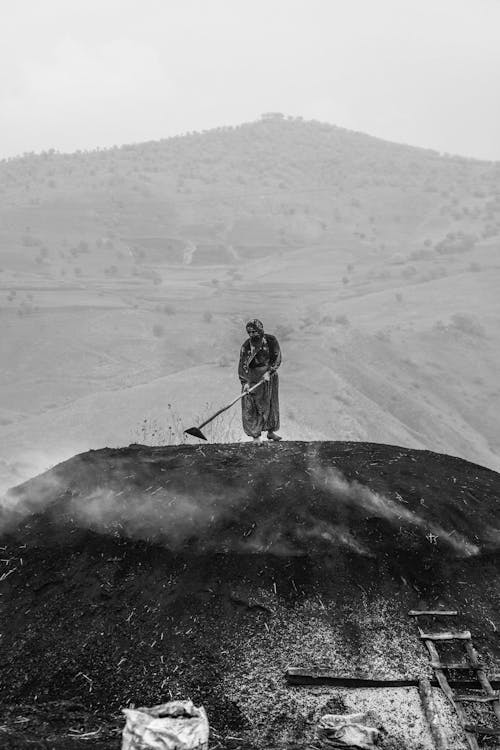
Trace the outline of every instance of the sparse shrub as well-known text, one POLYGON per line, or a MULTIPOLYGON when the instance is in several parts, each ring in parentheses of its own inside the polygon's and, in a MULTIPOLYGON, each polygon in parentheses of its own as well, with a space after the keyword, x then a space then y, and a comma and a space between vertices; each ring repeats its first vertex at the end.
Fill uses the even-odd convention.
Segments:
POLYGON ((410 266, 406 266, 402 271, 401 274, 403 278, 410 278, 416 275, 417 271, 418 270, 414 267, 416 266, 408 265, 410 266))
POLYGON ((167 303, 163 305, 163 313, 169 316, 175 315, 176 314, 176 310, 175 309, 171 304, 167 303))
POLYGON ((158 338, 159 338, 163 337, 165 333, 165 329, 163 325, 157 323, 153 325, 153 335, 158 338))
POLYGON ((345 276, 342 278, 342 282, 345 287, 349 282, 349 278, 346 276, 345 276))
POLYGON ((432 280, 446 277, 448 275, 446 269, 441 266, 436 266, 438 267, 433 267, 428 270, 425 276, 425 280, 432 280))
POLYGON ((403 296, 401 292, 396 292, 395 297, 395 298, 398 303, 402 303, 403 301, 403 296))
POLYGON ((313 306, 308 306, 307 310, 306 310, 303 318, 301 321, 301 327, 306 327, 314 325, 318 323, 320 318, 319 311, 313 306))
POLYGON ((149 418, 144 419, 138 428, 136 428, 133 434, 134 438, 139 440, 141 444, 154 446, 182 444, 186 442, 187 437, 184 432, 183 426, 180 418, 172 412, 171 404, 168 404, 169 414, 168 413, 169 423, 166 425, 160 423, 157 419, 149 418))
POLYGON ((21 317, 27 316, 33 314, 38 309, 34 307, 34 305, 29 302, 23 301, 17 311, 18 316, 21 317))
POLYGON ((80 240, 76 248, 77 252, 80 253, 84 254, 89 252, 89 246, 88 242, 84 240, 80 240))
POLYGON ((466 252, 471 250, 475 247, 476 239, 474 235, 458 232, 447 233, 446 237, 435 245, 436 252, 443 254, 450 254, 466 252))
POLYGON ((421 248, 411 252, 408 259, 416 261, 428 259, 433 257, 432 251, 428 249, 421 248))
POLYGON ((480 322, 472 315, 463 313, 456 313, 451 318, 451 324, 455 329, 472 336, 483 337, 485 334, 484 328, 480 322))
POLYGON ((482 270, 480 263, 474 261, 470 263, 468 267, 468 270, 472 272, 478 272, 482 270))
POLYGON ((203 321, 206 323, 211 323, 213 318, 213 316, 211 312, 207 310, 207 311, 204 312, 203 317, 203 321))
POLYGON ((394 265, 400 265, 404 264, 407 260, 407 259, 402 253, 398 252, 397 252, 392 255, 390 259, 390 263, 394 265))
POLYGON ((383 341, 384 342, 390 342, 391 338, 391 335, 389 329, 380 329, 375 333, 375 337, 379 340, 383 341))
POLYGON ((33 247, 38 246, 42 244, 40 240, 34 237, 29 234, 27 234, 22 237, 22 245, 25 247, 33 247))
POLYGON ((294 333, 294 329, 292 325, 285 323, 276 325, 274 329, 274 333, 279 341, 286 341, 290 339, 294 333))
POLYGON ((483 239, 489 239, 489 238, 497 236, 499 233, 499 229, 494 226, 490 224, 487 224, 483 230, 482 229, 481 235, 483 239))
POLYGON ((346 315, 344 314, 338 314, 335 318, 335 323, 339 325, 345 326, 349 326, 350 324, 348 319, 346 315))

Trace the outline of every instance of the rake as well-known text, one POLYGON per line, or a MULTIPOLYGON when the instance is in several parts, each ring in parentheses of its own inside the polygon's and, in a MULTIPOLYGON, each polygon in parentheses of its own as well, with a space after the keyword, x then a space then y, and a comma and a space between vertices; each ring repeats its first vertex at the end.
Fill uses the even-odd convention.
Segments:
POLYGON ((200 429, 205 426, 219 415, 230 408, 238 401, 259 387, 262 383, 267 381, 263 379, 249 389, 243 392, 227 405, 221 408, 201 424, 197 428, 196 426, 185 430, 185 433, 206 441, 207 439, 200 429))

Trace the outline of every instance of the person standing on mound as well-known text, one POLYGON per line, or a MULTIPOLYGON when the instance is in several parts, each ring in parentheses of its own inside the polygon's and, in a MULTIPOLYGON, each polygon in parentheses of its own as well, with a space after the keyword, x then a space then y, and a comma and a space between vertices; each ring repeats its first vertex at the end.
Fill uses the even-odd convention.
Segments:
POLYGON ((240 352, 238 375, 244 392, 260 381, 264 380, 259 387, 242 398, 242 420, 244 432, 253 438, 254 442, 260 444, 262 440, 261 435, 263 431, 267 431, 267 440, 278 441, 282 439, 276 432, 280 427, 279 404, 279 381, 277 371, 281 363, 281 353, 279 344, 275 336, 264 332, 264 328, 262 322, 256 319, 247 323, 246 328, 249 337, 243 343, 240 352))

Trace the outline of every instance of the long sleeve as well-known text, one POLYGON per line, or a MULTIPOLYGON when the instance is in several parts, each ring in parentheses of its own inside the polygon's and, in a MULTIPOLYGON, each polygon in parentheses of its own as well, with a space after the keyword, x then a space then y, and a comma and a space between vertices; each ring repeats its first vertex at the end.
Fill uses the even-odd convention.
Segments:
POLYGON ((278 369, 281 364, 282 358, 280 347, 277 339, 273 336, 268 336, 268 339, 271 345, 270 348, 270 370, 274 372, 278 369))
POLYGON ((238 369, 238 376, 242 385, 248 381, 248 369, 246 365, 248 354, 246 343, 244 343, 240 349, 240 353, 238 369))

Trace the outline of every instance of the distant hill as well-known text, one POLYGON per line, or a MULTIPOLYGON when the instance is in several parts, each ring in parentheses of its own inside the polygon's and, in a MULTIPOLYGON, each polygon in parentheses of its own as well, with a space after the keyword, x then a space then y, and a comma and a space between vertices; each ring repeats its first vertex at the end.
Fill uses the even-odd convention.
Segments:
POLYGON ((54 263, 71 278, 93 274, 142 274, 148 264, 235 264, 244 259, 283 252, 304 244, 329 244, 335 251, 335 242, 347 232, 382 255, 392 254, 404 238, 418 254, 459 252, 479 239, 500 235, 500 163, 484 162, 394 143, 320 122, 276 116, 236 127, 226 127, 157 141, 89 152, 29 154, 0 162, 0 196, 2 203, 0 242, 9 249, 9 262, 42 272, 54 263))

